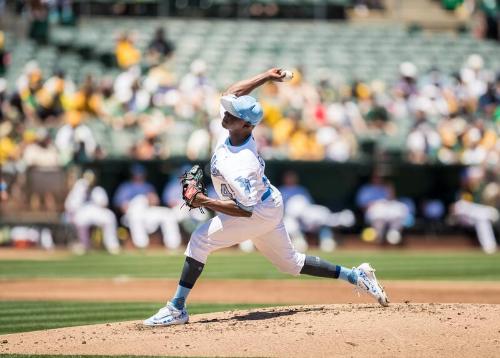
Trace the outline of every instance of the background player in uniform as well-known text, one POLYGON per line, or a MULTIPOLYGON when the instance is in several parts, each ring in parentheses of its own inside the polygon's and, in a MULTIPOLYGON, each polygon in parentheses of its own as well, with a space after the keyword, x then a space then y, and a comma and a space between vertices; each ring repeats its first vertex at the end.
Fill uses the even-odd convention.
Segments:
POLYGON ((388 299, 383 289, 377 281, 372 267, 366 263, 352 269, 330 263, 318 257, 306 255, 295 250, 283 223, 283 202, 280 192, 269 181, 264 174, 265 164, 257 152, 252 130, 262 120, 263 114, 261 104, 248 94, 258 87, 269 81, 282 82, 287 74, 278 68, 274 68, 251 78, 236 83, 229 88, 221 99, 222 126, 230 132, 225 142, 219 143, 211 160, 211 175, 214 186, 220 199, 212 199, 201 193, 196 194, 190 204, 196 207, 206 207, 219 214, 202 225, 192 234, 185 253, 186 258, 177 290, 172 300, 151 317, 144 321, 145 326, 160 326, 187 323, 189 318, 185 305, 186 299, 203 269, 209 254, 213 251, 234 245, 246 240, 252 240, 256 248, 280 270, 293 275, 305 274, 322 277, 341 279, 355 285, 362 291, 370 294, 383 306, 388 306, 388 299))
POLYGON ((114 196, 113 204, 124 216, 122 220, 130 229, 132 241, 137 248, 146 248, 149 244, 149 235, 160 227, 164 244, 166 248, 174 250, 180 246, 181 242, 181 235, 173 209, 159 206, 160 201, 153 185, 146 181, 146 168, 139 164, 134 164, 131 169, 131 180, 121 184, 118 188, 114 196))
POLYGON ((362 210, 365 215, 365 221, 375 229, 376 235, 376 239, 380 244, 385 240, 391 244, 398 244, 402 241, 402 236, 401 232, 409 213, 408 207, 403 202, 396 200, 394 186, 389 182, 385 181, 381 174, 375 170, 372 175, 370 183, 363 185, 356 194, 356 204, 362 210))
POLYGON ((77 180, 66 198, 65 205, 66 213, 69 219, 76 227, 81 247, 77 247, 78 252, 80 250, 87 251, 90 247, 90 226, 96 226, 101 227, 103 231, 103 243, 108 252, 112 254, 117 254, 121 250, 117 236, 117 223, 115 215, 111 210, 107 208, 109 201, 106 191, 102 187, 95 185, 96 179, 95 175, 92 171, 87 170, 80 179, 77 180))
POLYGON ((326 252, 331 252, 337 247, 334 238, 333 228, 342 227, 350 227, 354 225, 355 221, 354 214, 348 209, 335 213, 330 211, 328 207, 321 205, 315 204, 313 199, 308 189, 300 184, 298 174, 294 171, 289 170, 283 174, 283 184, 279 189, 282 196, 285 208, 284 222, 288 232, 296 249, 304 253, 308 245, 304 237, 303 232, 312 233, 317 233, 319 238, 319 249, 326 252), (299 247, 304 247, 304 251, 299 247))
POLYGON ((497 251, 497 244, 495 236, 494 225, 500 218, 499 212, 493 205, 485 205, 487 197, 488 185, 485 185, 486 180, 485 176, 486 174, 483 168, 479 167, 469 167, 465 172, 462 182, 462 189, 459 194, 459 200, 453 204, 451 210, 453 215, 462 226, 474 227, 478 240, 482 248, 485 253, 492 254, 497 251))

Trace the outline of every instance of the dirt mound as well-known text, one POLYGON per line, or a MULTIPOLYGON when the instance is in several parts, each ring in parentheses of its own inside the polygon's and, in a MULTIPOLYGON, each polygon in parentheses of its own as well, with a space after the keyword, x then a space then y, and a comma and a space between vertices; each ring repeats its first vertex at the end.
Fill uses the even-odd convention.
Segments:
POLYGON ((192 356, 258 356, 307 357, 348 356, 353 357, 388 356, 495 357, 500 350, 500 306, 479 304, 395 304, 385 309, 375 305, 344 305, 296 306, 194 315, 188 325, 169 327, 147 328, 135 321, 57 329, 0 336, 0 353, 59 354, 106 354, 192 356))

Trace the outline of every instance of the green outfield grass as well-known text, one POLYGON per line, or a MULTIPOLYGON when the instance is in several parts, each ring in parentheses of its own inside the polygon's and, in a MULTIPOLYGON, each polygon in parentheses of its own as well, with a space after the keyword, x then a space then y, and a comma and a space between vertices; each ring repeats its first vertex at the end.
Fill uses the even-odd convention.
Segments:
MULTIPOLYGON (((0 354, 0 358, 47 358, 51 357, 64 358, 144 358, 159 357, 157 356, 151 356, 129 355, 117 355, 113 356, 101 355, 34 355, 28 354, 30 355, 14 354, 0 354)), ((163 356, 161 358, 179 358, 181 357, 163 356)), ((196 358, 195 356, 190 358, 196 358)))
MULTIPOLYGON (((64 358, 144 358, 159 357, 157 356, 150 356, 128 355, 117 355, 113 356, 97 355, 31 355, 9 354, 0 354, 0 358, 47 358, 51 357, 64 358)), ((176 358, 178 357, 167 356, 169 357, 163 356, 163 358, 176 358)), ((195 356, 190 358, 196 358, 195 356)))
MULTIPOLYGON (((152 357, 160 357, 158 356, 99 356, 91 355, 87 356, 77 355, 53 355, 33 354, 0 354, 0 358, 47 358, 51 357, 64 358, 129 358, 152 357)), ((171 356, 160 356, 163 358, 178 358, 171 356)), ((195 356, 190 358, 196 358, 195 356)))
MULTIPOLYGON (((144 358, 159 357, 157 356, 150 356, 128 355, 117 355, 113 356, 97 355, 32 355, 10 354, 0 354, 0 358, 47 358, 51 357, 64 358, 144 358)), ((163 356, 163 358, 176 358, 178 357, 167 356, 169 357, 163 356)), ((190 358, 196 358, 195 356, 190 358)))
MULTIPOLYGON (((161 307, 163 303, 121 302, 76 302, 54 301, 49 302, 43 301, 0 301, 0 334, 20 332, 100 323, 133 320, 142 320, 152 315, 161 307)), ((189 313, 194 314, 273 306, 272 304, 189 304, 189 313)))
MULTIPOLYGON (((93 356, 71 355, 51 355, 31 354, 0 354, 0 358, 47 358, 51 357, 64 358, 130 358, 151 357, 159 357, 157 356, 93 356)), ((178 357, 166 356, 162 356, 162 358, 176 358, 178 357)), ((196 358, 195 356, 190 358, 196 358)))
MULTIPOLYGON (((500 254, 486 255, 480 252, 455 252, 437 253, 397 251, 343 251, 330 254, 311 252, 335 263, 350 267, 357 265, 362 262, 370 262, 377 270, 378 277, 385 279, 410 280, 500 280, 500 254)), ((102 278, 122 276, 137 278, 168 278, 177 279, 184 261, 184 255, 170 255, 157 251, 151 252, 128 252, 118 256, 111 256, 101 252, 94 253, 83 256, 69 256, 65 258, 42 260, 0 260, 0 279, 31 278, 102 278)), ((218 253, 211 255, 201 277, 211 279, 297 279, 289 275, 282 274, 259 253, 243 254, 235 251, 218 253)), ((316 279, 304 275, 301 279, 316 279)))

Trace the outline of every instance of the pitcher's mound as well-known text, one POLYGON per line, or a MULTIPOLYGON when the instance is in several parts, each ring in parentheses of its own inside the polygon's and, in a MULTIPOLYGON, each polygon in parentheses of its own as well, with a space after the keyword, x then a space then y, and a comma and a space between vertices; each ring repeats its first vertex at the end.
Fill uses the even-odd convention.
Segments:
POLYGON ((223 312, 192 316, 189 324, 181 326, 148 328, 135 321, 65 328, 0 336, 0 353, 108 355, 217 356, 253 356, 314 357, 347 356, 351 357, 386 356, 492 357, 497 356, 500 351, 500 305, 454 304, 395 304, 387 308, 371 305, 352 305, 298 306, 223 312))

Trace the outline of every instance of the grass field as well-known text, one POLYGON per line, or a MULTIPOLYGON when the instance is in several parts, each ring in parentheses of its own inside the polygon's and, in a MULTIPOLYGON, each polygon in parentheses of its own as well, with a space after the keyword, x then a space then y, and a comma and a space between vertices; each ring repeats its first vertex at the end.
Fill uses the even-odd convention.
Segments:
MULTIPOLYGON (((169 255, 159 251, 136 252, 113 256, 98 252, 83 256, 50 256, 33 259, 0 259, 0 288, 2 280, 41 278, 108 278, 124 276, 135 278, 168 278, 177 279, 185 258, 182 254, 169 255)), ((330 254, 311 252, 333 262, 350 267, 365 261, 372 263, 377 269, 378 276, 384 279, 411 280, 469 280, 496 281, 500 280, 500 255, 485 255, 480 252, 431 252, 383 251, 341 251, 330 254)), ((124 302, 0 301, 0 334, 109 322, 144 319, 157 310, 162 303, 124 302)), ((221 252, 211 256, 203 273, 203 278, 212 279, 296 279, 291 276, 282 274, 258 253, 244 254, 237 252, 221 252)), ((190 314, 203 313, 269 306, 273 304, 195 304, 189 305, 190 314)), ((5 357, 40 357, 36 356, 5 355, 5 357)), ((315 279, 308 276, 300 279, 315 279)))
MULTIPOLYGON (((113 356, 97 355, 58 355, 54 356, 42 355, 38 355, 6 354, 0 354, 0 358, 46 358, 50 357, 65 358, 150 358, 155 356, 128 355, 122 355, 118 356, 118 355, 113 356)), ((163 358, 175 358, 177 357, 168 356, 163 358)), ((196 358, 195 356, 190 358, 196 358)))
MULTIPOLYGON (((122 302, 66 302, 14 301, 0 301, 0 334, 74 326, 98 323, 145 319, 154 313, 161 307, 162 303, 122 302)), ((189 304, 189 314, 216 312, 231 310, 273 306, 264 304, 189 304)))
MULTIPOLYGON (((0 358, 47 358, 51 357, 64 358, 144 358, 159 357, 157 356, 153 356, 131 355, 117 355, 113 356, 99 355, 52 355, 36 355, 28 354, 30 355, 16 354, 0 354, 0 358)), ((178 358, 172 356, 162 358, 178 358)), ((196 358, 195 356, 190 358, 196 358)))
MULTIPOLYGON (((411 280, 491 280, 500 281, 500 255, 485 255, 480 252, 450 252, 442 253, 394 251, 342 251, 329 254, 311 252, 335 263, 350 267, 357 265, 362 262, 369 262, 377 268, 377 275, 384 279, 411 280)), ((118 256, 111 256, 104 253, 98 252, 83 256, 70 256, 56 259, 38 260, 29 260, 7 259, 0 260, 0 279, 43 278, 105 278, 121 276, 136 278, 168 278, 177 279, 184 261, 184 255, 168 255, 162 252, 128 252, 118 256)), ((257 253, 247 254, 224 252, 214 254, 210 257, 203 273, 204 278, 215 279, 294 279, 294 277, 280 273, 261 255, 257 253)), ((316 279, 308 276, 300 279, 316 279)))
MULTIPOLYGON (((155 356, 126 355, 120 356, 117 355, 113 356, 95 355, 58 355, 54 357, 61 358, 144 358, 150 358, 155 356)), ((4 357, 7 358, 44 358, 53 357, 55 356, 41 355, 31 355, 9 354, 0 354, 0 358, 4 357)), ((163 357, 166 358, 176 358, 174 357, 163 357)), ((195 356, 190 358, 196 358, 195 356)))
MULTIPOLYGON (((58 355, 54 357, 61 358, 145 358, 158 357, 156 356, 150 356, 130 355, 122 355, 118 356, 118 355, 113 356, 95 355, 58 355)), ((0 358, 4 357, 7 358, 44 358, 53 357, 55 356, 41 355, 31 355, 9 354, 0 354, 0 358)), ((177 357, 165 357, 163 358, 175 358, 177 357)), ((190 358, 196 358, 195 356, 190 358)))

